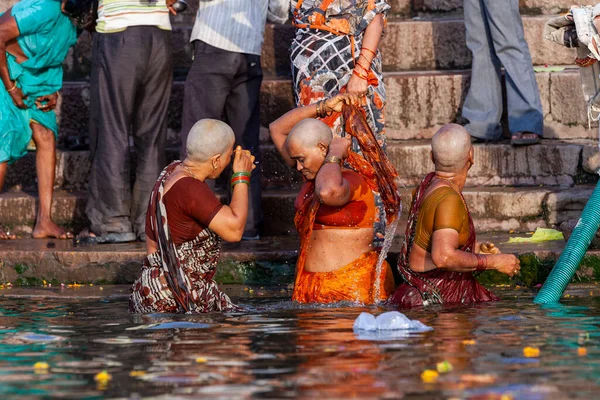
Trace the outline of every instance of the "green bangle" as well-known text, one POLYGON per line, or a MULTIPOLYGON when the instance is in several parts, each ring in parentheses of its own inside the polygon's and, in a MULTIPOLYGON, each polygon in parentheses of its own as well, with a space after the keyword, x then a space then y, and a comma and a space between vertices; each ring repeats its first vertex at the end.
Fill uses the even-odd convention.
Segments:
POLYGON ((233 174, 232 173, 231 179, 241 176, 251 177, 251 173, 249 172, 238 172, 233 174))
POLYGON ((240 183, 244 183, 248 185, 249 187, 250 183, 250 182, 246 180, 240 180, 236 181, 231 184, 231 188, 233 189, 235 185, 239 184, 240 183))

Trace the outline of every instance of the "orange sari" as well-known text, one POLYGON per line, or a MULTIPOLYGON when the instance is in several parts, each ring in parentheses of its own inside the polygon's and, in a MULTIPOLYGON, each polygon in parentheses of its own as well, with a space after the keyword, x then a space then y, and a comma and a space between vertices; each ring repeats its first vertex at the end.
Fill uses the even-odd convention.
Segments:
MULTIPOLYGON (((381 276, 377 277, 375 272, 378 259, 385 258, 386 253, 380 254, 374 251, 366 253, 353 262, 335 271, 324 273, 313 273, 304 271, 308 248, 320 202, 313 189, 303 206, 296 214, 295 223, 301 239, 301 245, 296 268, 296 277, 292 300, 300 302, 322 302, 327 303, 348 300, 369 304, 387 298, 393 290, 393 277, 388 263, 383 263, 381 276), (379 286, 379 299, 375 291, 375 286, 379 286)), ((388 226, 395 227, 401 207, 400 199, 395 181, 397 173, 375 138, 362 112, 351 106, 344 106, 343 113, 346 132, 356 138, 362 152, 363 157, 351 151, 346 161, 352 169, 359 173, 371 188, 380 194, 385 208, 388 226)), ((394 229, 392 228, 385 234, 393 237, 394 229)))

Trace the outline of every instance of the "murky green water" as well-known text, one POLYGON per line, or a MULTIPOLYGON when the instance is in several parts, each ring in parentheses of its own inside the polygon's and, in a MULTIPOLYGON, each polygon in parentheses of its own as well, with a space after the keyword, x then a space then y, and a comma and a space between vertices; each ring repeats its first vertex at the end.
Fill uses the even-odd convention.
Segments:
POLYGON ((405 313, 433 327, 434 331, 389 339, 365 340, 352 332, 352 324, 361 311, 382 312, 384 308, 344 307, 330 308, 298 307, 280 298, 235 299, 248 307, 248 312, 226 315, 174 316, 135 316, 128 314, 126 300, 2 299, 0 305, 0 398, 169 398, 393 398, 422 399, 431 398, 526 399, 597 398, 600 387, 600 301, 592 297, 567 300, 560 308, 542 308, 533 305, 529 294, 505 292, 502 302, 472 307, 435 308, 405 313), (441 375, 436 382, 424 383, 419 375, 426 369, 434 369, 440 361, 449 361, 454 368, 452 372, 441 375), (540 357, 525 358, 522 350, 527 346, 540 348, 540 357), (96 382, 94 376, 105 369, 113 379, 96 382), (47 362, 49 369, 42 368, 33 369, 37 362, 47 362), (587 355, 578 355, 579 347, 587 349, 587 355))

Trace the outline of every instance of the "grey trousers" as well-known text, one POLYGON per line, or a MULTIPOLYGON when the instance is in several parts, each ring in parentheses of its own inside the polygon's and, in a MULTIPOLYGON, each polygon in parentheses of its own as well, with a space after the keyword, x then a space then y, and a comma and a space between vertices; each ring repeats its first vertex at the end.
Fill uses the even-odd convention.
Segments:
POLYGON ((462 116, 470 122, 465 126, 472 136, 486 140, 497 140, 501 134, 499 127, 503 107, 500 66, 504 66, 506 82, 508 123, 511 133, 526 131, 543 134, 543 113, 537 84, 527 43, 524 38, 524 32, 519 10, 519 0, 464 0, 464 17, 466 28, 466 42, 473 55, 471 85, 463 107, 462 116))
MULTIPOLYGON (((259 229, 263 216, 261 204, 260 154, 259 143, 260 121, 260 91, 263 75, 259 56, 232 52, 220 49, 201 41, 195 41, 194 60, 185 82, 181 136, 181 158, 185 157, 185 145, 189 131, 198 120, 208 118, 223 120, 230 125, 236 135, 236 144, 251 151, 256 158, 257 168, 252 172, 251 179, 248 217, 244 235, 253 236, 259 233, 259 229)), ((214 181, 209 181, 209 185, 214 188, 214 181)))
POLYGON ((144 232, 146 211, 151 191, 159 174, 166 164, 165 153, 167 130, 167 111, 172 83, 172 55, 171 32, 150 26, 129 27, 123 32, 104 34, 95 33, 93 39, 90 108, 90 148, 92 155, 92 167, 89 182, 89 193, 86 212, 91 224, 91 230, 98 235, 112 232, 135 232, 138 236, 144 232), (135 158, 135 181, 132 189, 131 180, 130 134, 132 135, 135 158))

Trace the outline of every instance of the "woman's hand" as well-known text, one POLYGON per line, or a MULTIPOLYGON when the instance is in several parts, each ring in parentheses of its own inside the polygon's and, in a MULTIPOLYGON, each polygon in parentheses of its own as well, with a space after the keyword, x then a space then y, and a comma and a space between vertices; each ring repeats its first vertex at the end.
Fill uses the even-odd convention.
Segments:
POLYGON ((26 109, 29 107, 23 101, 27 98, 19 87, 15 86, 13 90, 9 91, 7 90, 14 103, 18 108, 22 109, 26 109))
POLYGON ((512 278, 512 277, 520 272, 520 261, 515 255, 511 254, 500 254, 496 255, 492 255, 488 256, 488 264, 491 268, 496 270, 501 273, 505 274, 512 278))
POLYGON ((345 137, 337 137, 333 138, 330 144, 328 153, 342 158, 342 159, 346 159, 348 157, 349 151, 352 141, 350 135, 345 137))
POLYGON ((178 0, 166 0, 166 3, 167 7, 169 10, 173 15, 177 15, 177 11, 173 8, 173 6, 176 2, 178 0))
POLYGON ((256 166, 254 163, 256 157, 252 156, 249 150, 243 150, 241 146, 237 146, 234 152, 235 154, 233 165, 233 173, 242 172, 250 172, 256 168, 256 166))
POLYGON ((342 94, 337 95, 326 100, 324 105, 326 112, 338 112, 338 113, 342 111, 343 105, 348 105, 361 106, 361 100, 358 95, 349 93, 342 94))
POLYGON ((48 95, 41 96, 36 99, 35 103, 38 109, 42 110, 44 112, 48 112, 55 109, 57 104, 58 94, 58 92, 48 95))
POLYGON ((354 74, 352 74, 348 83, 346 87, 348 93, 357 95, 363 98, 367 94, 368 88, 368 81, 359 77, 354 74))
POLYGON ((501 252, 493 243, 489 242, 485 242, 480 244, 480 254, 500 254, 501 252))

